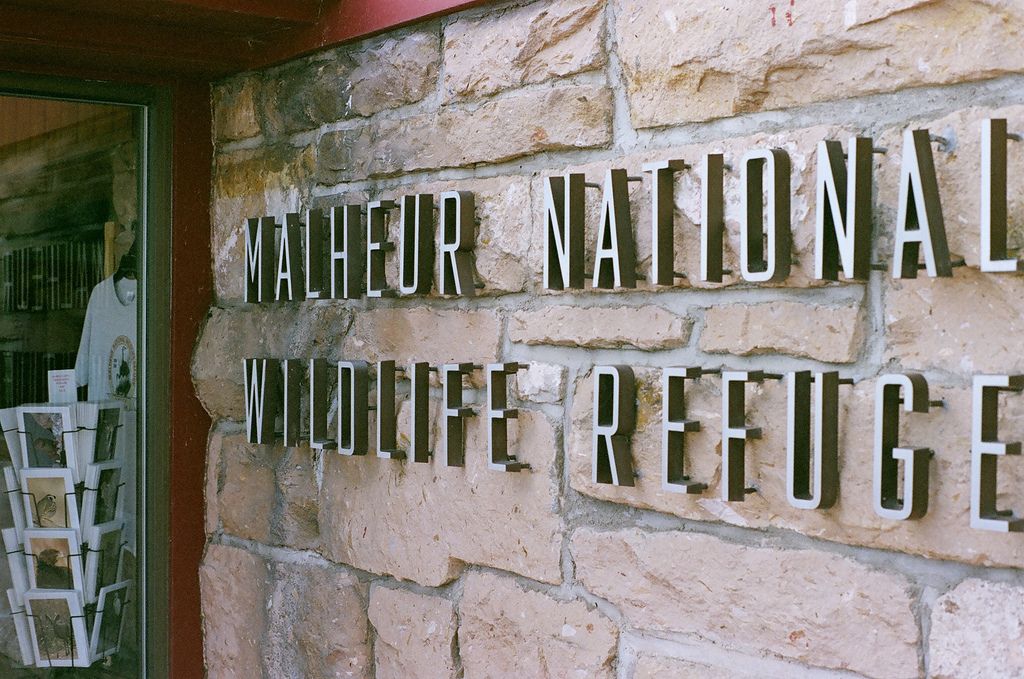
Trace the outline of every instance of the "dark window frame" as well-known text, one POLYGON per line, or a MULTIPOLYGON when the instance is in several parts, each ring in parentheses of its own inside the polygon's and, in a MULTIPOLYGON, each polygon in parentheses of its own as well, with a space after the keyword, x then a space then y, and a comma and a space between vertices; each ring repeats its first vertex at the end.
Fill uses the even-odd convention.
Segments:
POLYGON ((135 116, 140 142, 140 215, 144 213, 140 282, 139 325, 142 347, 137 389, 140 420, 139 441, 146 455, 139 467, 138 524, 142 529, 138 546, 135 596, 139 602, 137 629, 141 665, 145 676, 155 679, 170 676, 171 650, 171 534, 170 525, 171 476, 172 292, 172 198, 173 120, 172 97, 169 88, 0 72, 0 96, 19 96, 131 106, 141 113, 135 116))

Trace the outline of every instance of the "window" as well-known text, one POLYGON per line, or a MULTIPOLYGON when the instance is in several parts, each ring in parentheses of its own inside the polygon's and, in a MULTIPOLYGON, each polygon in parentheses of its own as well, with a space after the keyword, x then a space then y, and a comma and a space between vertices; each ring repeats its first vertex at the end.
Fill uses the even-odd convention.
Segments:
POLYGON ((74 676, 140 677, 145 657, 141 602, 146 595, 140 568, 145 552, 145 459, 142 387, 144 333, 139 325, 145 298, 141 280, 145 254, 146 111, 145 107, 0 95, 0 423, 3 429, 0 452, 5 498, 0 504, 0 524, 6 556, 0 565, 0 676, 21 665, 34 667, 15 676, 48 676, 67 667, 81 668, 74 676))

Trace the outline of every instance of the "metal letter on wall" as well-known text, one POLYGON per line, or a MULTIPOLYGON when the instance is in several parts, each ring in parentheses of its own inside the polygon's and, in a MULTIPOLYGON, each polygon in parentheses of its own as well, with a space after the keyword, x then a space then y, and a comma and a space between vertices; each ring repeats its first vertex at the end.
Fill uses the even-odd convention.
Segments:
POLYGON ((636 390, 634 373, 630 367, 621 365, 595 367, 593 372, 594 388, 592 459, 593 482, 621 486, 635 486, 632 456, 631 437, 636 425, 636 390))
POLYGON ((701 281, 722 282, 724 273, 723 260, 725 228, 724 207, 724 156, 720 154, 705 154, 702 165, 701 214, 701 281))
POLYGON ((276 226, 273 217, 249 218, 245 225, 245 302, 250 303, 258 303, 269 302, 272 298, 274 283, 273 267, 267 265, 267 258, 273 256, 276 226))
POLYGON ((707 488, 707 484, 695 481, 686 473, 685 452, 685 434, 700 431, 701 426, 699 420, 686 419, 685 396, 685 379, 699 379, 705 372, 700 368, 667 367, 662 372, 662 411, 663 421, 662 452, 662 487, 665 491, 690 494, 700 494, 707 488))
POLYGON ((339 361, 337 365, 338 405, 338 451, 344 455, 366 455, 369 446, 368 400, 369 364, 364 361, 339 361))
POLYGON ((584 284, 584 251, 583 246, 585 209, 584 190, 585 176, 579 173, 569 173, 564 176, 553 176, 545 178, 545 234, 544 287, 549 290, 582 289, 584 284))
POLYGON ((742 278, 752 282, 782 281, 788 277, 791 267, 791 226, 790 201, 791 165, 789 155, 782 149, 749 151, 742 159, 740 244, 741 248, 740 259, 742 278))
POLYGON ((972 415, 971 486, 971 507, 970 524, 972 528, 1002 532, 1024 532, 1024 517, 1017 516, 1012 510, 999 510, 997 505, 998 480, 998 456, 1021 454, 1022 442, 1000 442, 998 432, 998 395, 1000 391, 1021 392, 1024 388, 1024 375, 979 375, 974 377, 972 415))
POLYGON ((986 272, 1013 272, 1019 269, 1018 259, 1009 257, 1007 249, 1007 224, 1008 212, 1007 189, 1007 142, 1009 137, 1006 119, 987 119, 982 122, 981 160, 981 173, 980 270, 986 272))
POLYGON ((394 248, 393 243, 387 242, 387 212, 395 207, 395 202, 388 200, 371 201, 367 204, 366 243, 367 252, 366 261, 366 296, 372 298, 390 297, 394 295, 394 290, 388 288, 385 270, 386 253, 394 248))
POLYGON ((305 274, 305 299, 320 299, 326 296, 325 286, 327 282, 326 269, 327 253, 326 249, 328 234, 327 224, 321 211, 317 210, 307 210, 306 214, 304 270, 305 274))
POLYGON ((761 371, 723 371, 722 376, 722 469, 721 476, 722 498, 727 501, 744 501, 747 488, 745 481, 745 444, 748 439, 756 439, 761 437, 761 428, 746 425, 745 385, 749 382, 761 383, 768 376, 761 371))
POLYGON ((839 483, 838 460, 839 438, 839 385, 843 382, 836 371, 813 374, 809 371, 796 371, 788 374, 787 473, 787 499, 792 506, 803 509, 827 509, 834 505, 838 496, 839 483))
POLYGON ((401 201, 400 274, 399 290, 404 295, 429 294, 433 285, 434 239, 433 194, 422 194, 403 196, 401 201))
POLYGON ((279 395, 281 369, 278 360, 253 358, 255 359, 243 359, 244 385, 246 396, 246 423, 247 439, 249 443, 268 444, 273 442, 275 421, 277 413, 277 399, 279 395))
POLYGON ((446 466, 465 466, 465 418, 476 414, 475 409, 464 406, 463 377, 480 367, 470 363, 460 363, 458 364, 445 364, 442 369, 443 411, 442 444, 446 466))
POLYGON ((675 280, 674 255, 674 216, 675 212, 674 197, 675 173, 686 169, 686 163, 681 160, 668 160, 644 164, 643 171, 652 173, 651 192, 651 228, 652 237, 651 282, 657 285, 673 285, 675 280))
POLYGON ((429 396, 430 386, 429 381, 430 367, 428 362, 416 362, 411 365, 410 386, 410 400, 412 409, 410 438, 411 462, 424 463, 429 462, 431 455, 429 444, 430 428, 430 407, 429 396))
POLYGON ((474 274, 475 214, 475 198, 473 192, 463 191, 449 191, 441 194, 439 200, 440 228, 440 244, 439 289, 441 295, 475 296, 474 274))
POLYGON ((296 301, 306 296, 302 286, 304 279, 302 269, 300 223, 298 213, 287 213, 285 220, 285 225, 281 230, 275 287, 275 301, 296 301), (287 293, 282 296, 282 282, 287 286, 287 293))
POLYGON ((330 406, 329 398, 331 386, 329 378, 330 365, 328 361, 323 359, 308 359, 309 414, 309 438, 310 446, 315 449, 331 449, 335 448, 335 443, 330 437, 330 423, 328 418, 330 406))
POLYGON ((929 133, 927 129, 905 130, 900 182, 899 199, 894 245, 893 277, 897 279, 906 278, 916 278, 919 267, 919 251, 923 245, 926 270, 931 277, 952 277, 952 269, 946 236, 929 133))
POLYGON ((405 452, 398 448, 397 439, 397 421, 395 400, 396 390, 396 375, 398 371, 394 360, 382 360, 377 363, 376 396, 376 441, 377 457, 392 459, 405 459, 405 452))
POLYGON ((358 204, 332 207, 330 222, 330 250, 329 254, 330 278, 330 294, 332 299, 360 299, 364 290, 363 280, 364 254, 362 239, 361 208, 358 204))
POLYGON ((873 501, 876 513, 884 518, 895 520, 917 519, 925 515, 928 508, 928 471, 932 450, 922 447, 910 448, 898 446, 900 409, 910 412, 927 413, 930 406, 927 381, 922 375, 915 373, 885 375, 878 379, 875 401, 875 427, 873 485, 873 501), (903 466, 903 482, 902 493, 899 484, 901 462, 903 466))
POLYGON ((848 145, 849 152, 848 163, 844 159, 842 145, 839 141, 827 140, 820 141, 817 148, 817 180, 815 258, 815 278, 838 281, 840 269, 847 279, 868 280, 870 272, 872 217, 873 139, 863 137, 852 137, 848 145))
POLYGON ((636 288, 636 252, 630 210, 627 174, 624 169, 609 169, 606 174, 599 227, 597 233, 592 284, 593 288, 610 289, 618 287, 636 288))
POLYGON ((518 418, 518 409, 508 408, 507 385, 507 377, 526 367, 514 362, 508 363, 490 364, 486 366, 487 402, 485 413, 487 421, 488 441, 488 466, 492 469, 509 472, 516 472, 530 469, 530 465, 517 460, 516 456, 508 453, 508 420, 518 418))
POLYGON ((290 447, 299 445, 301 434, 301 412, 302 382, 304 370, 304 361, 291 359, 282 361, 282 388, 283 440, 283 445, 290 447))

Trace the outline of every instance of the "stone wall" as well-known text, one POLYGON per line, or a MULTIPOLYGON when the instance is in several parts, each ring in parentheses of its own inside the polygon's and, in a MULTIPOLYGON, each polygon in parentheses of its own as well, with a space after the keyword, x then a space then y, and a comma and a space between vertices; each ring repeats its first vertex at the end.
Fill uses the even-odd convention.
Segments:
MULTIPOLYGON (((1024 276, 978 272, 979 124, 986 117, 1007 117, 1011 130, 1024 130, 1024 8, 1001 0, 724 0, 555 0, 547 2, 493 4, 218 84, 213 91, 216 149, 212 232, 216 299, 192 366, 198 393, 213 417, 207 472, 207 553, 201 573, 207 665, 211 677, 813 677, 1018 676, 1024 672, 1024 538, 969 528, 971 375, 1023 371, 1024 276), (693 163, 714 149, 733 162, 747 149, 785 147, 793 160, 794 273, 780 285, 699 282, 700 183, 694 171, 678 176, 676 268, 692 275, 676 287, 549 292, 542 289, 543 177, 573 169, 596 181, 612 166, 638 174, 644 161, 678 157, 693 163), (314 453, 309 447, 252 446, 245 441, 241 357, 527 362, 513 389, 520 412, 513 446, 533 471, 509 475, 487 469, 483 423, 470 418, 465 468, 314 453), (476 269, 484 286, 475 299, 426 297, 253 306, 243 303, 244 219, 444 189, 473 191, 477 200, 476 269), (750 391, 748 419, 766 433, 748 446, 748 480, 757 490, 742 503, 719 500, 721 397, 717 380, 703 380, 688 392, 690 410, 705 426, 688 441, 694 475, 711 482, 704 496, 666 494, 660 484, 660 367, 675 365, 727 366, 739 369, 838 369, 858 383, 843 399, 840 501, 828 511, 796 510, 785 501, 785 385, 768 384, 750 391), (894 280, 878 271, 865 283, 813 280, 815 146, 820 139, 868 135, 891 151, 875 160, 875 262, 891 261, 902 131, 925 126, 948 140, 935 154, 951 249, 967 261, 951 279, 894 280), (935 450, 929 512, 922 521, 886 522, 871 506, 872 403, 879 374, 921 370, 946 407, 907 421, 903 435, 935 450), (638 426, 632 449, 639 475, 634 489, 593 484, 590 467, 591 369, 607 362, 637 366, 638 426)), ((1011 246, 1024 245, 1024 193, 1015 190, 1024 170, 1024 154, 1011 149, 1011 246)), ((641 270, 649 266, 648 184, 631 184, 641 270)), ((727 266, 737 270, 738 172, 727 174, 727 266)), ((1011 457, 1001 463, 1000 503, 1020 506, 1024 467, 1011 457)), ((1024 403, 1008 398, 1000 425, 1005 440, 1024 437, 1024 403)), ((587 193, 591 243, 600 192, 587 193)), ((403 403, 398 427, 407 443, 409 407, 403 403)))

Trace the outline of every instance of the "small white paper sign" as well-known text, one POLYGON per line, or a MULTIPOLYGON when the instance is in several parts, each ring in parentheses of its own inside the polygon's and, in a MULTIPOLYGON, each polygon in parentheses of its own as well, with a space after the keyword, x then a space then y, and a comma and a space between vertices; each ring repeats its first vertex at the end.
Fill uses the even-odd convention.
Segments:
POLYGON ((48 394, 50 403, 72 403, 77 401, 77 387, 75 369, 66 369, 64 370, 52 370, 48 371, 48 394))

